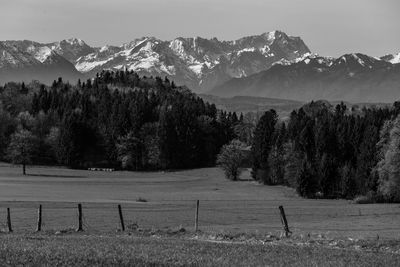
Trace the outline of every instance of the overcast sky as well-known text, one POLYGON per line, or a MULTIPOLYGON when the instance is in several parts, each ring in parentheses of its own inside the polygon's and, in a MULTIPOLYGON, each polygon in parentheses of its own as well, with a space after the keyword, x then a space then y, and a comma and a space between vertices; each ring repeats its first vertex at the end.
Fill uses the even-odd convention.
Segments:
POLYGON ((54 41, 72 37, 82 38, 90 45, 99 46, 110 44, 118 45, 143 36, 154 36, 165 40, 169 40, 179 36, 188 37, 196 36, 213 37, 223 40, 231 40, 250 35, 257 34, 278 29, 294 36, 300 36, 313 52, 328 56, 337 56, 350 52, 360 52, 375 56, 379 56, 389 53, 400 52, 400 0, 233 0, 0 0, 0 40, 11 40, 27 39, 42 42, 54 41))

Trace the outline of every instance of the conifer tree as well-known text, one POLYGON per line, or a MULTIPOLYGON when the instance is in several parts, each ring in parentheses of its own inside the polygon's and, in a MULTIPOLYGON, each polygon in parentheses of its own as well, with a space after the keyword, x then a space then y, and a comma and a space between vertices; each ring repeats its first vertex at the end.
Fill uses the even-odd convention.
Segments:
POLYGON ((305 159, 302 164, 299 174, 297 184, 298 184, 297 191, 299 194, 301 196, 309 198, 314 197, 316 192, 316 183, 314 178, 314 173, 312 170, 312 168, 307 160, 305 159))
POLYGON ((253 161, 252 176, 257 180, 266 184, 270 183, 270 167, 268 162, 269 154, 273 144, 274 138, 275 126, 277 122, 278 116, 274 110, 271 110, 264 113, 257 124, 254 134, 254 138, 252 148, 253 161))

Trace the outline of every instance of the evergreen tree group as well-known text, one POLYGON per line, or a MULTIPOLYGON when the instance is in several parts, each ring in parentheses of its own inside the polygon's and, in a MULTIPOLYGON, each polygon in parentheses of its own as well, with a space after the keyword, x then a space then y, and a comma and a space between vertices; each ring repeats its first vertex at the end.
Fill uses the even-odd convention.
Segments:
POLYGON ((217 110, 215 105, 207 103, 184 87, 178 87, 166 78, 154 77, 140 77, 132 71, 103 71, 94 78, 74 85, 65 82, 60 78, 49 87, 39 83, 25 84, 10 83, 0 88, 0 159, 7 159, 7 148, 13 134, 20 125, 35 136, 37 140, 37 149, 30 159, 35 164, 60 164, 72 167, 83 168, 96 166, 119 167, 134 170, 189 168, 213 166, 220 148, 235 137, 234 126, 240 122, 236 114, 217 110))
MULTIPOLYGON (((298 110, 293 111, 287 121, 279 122, 273 110, 266 112, 259 121, 255 129, 252 149, 253 153, 253 178, 267 184, 281 184, 290 186, 295 188, 301 196, 308 197, 341 198, 351 198, 369 193, 378 193, 379 178, 376 167, 380 159, 378 155, 379 149, 377 145, 380 139, 380 132, 385 122, 395 117, 399 109, 386 107, 380 108, 364 108, 360 110, 352 109, 341 103, 334 108, 325 102, 317 101, 304 106, 298 110)), ((387 157, 392 156, 389 164, 398 158, 396 152, 381 152, 387 157)), ((392 135, 394 130, 390 130, 392 135)))

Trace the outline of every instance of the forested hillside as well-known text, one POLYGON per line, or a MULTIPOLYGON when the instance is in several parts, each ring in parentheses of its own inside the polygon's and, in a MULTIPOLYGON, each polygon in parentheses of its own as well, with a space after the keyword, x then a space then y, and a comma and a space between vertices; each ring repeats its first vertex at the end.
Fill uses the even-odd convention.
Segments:
POLYGON ((203 167, 215 164, 216 155, 222 145, 234 138, 233 125, 239 121, 235 113, 228 113, 217 110, 215 105, 208 104, 184 87, 178 87, 167 79, 148 77, 140 77, 132 71, 121 71, 115 72, 103 71, 93 79, 73 85, 66 83, 60 78, 50 87, 38 83, 24 84, 9 83, 0 88, 0 159, 17 163, 60 164, 72 167, 91 167, 95 166, 120 167, 136 170, 203 167))

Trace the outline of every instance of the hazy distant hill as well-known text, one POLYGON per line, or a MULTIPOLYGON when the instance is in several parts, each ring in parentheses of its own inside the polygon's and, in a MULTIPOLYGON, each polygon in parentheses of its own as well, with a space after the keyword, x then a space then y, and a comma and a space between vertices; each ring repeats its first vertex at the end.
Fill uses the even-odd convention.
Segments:
POLYGON ((252 112, 263 112, 272 109, 276 110, 278 114, 282 117, 287 117, 292 111, 301 107, 305 103, 299 101, 279 99, 258 97, 237 96, 230 98, 226 98, 215 96, 209 95, 205 95, 201 94, 200 97, 204 100, 211 103, 215 104, 217 108, 233 112, 243 113, 252 112))
MULTIPOLYGON (((303 107, 306 109, 311 106, 314 108, 318 108, 320 106, 325 106, 333 111, 335 106, 343 101, 335 101, 317 100, 312 102, 314 103, 272 98, 244 96, 236 96, 228 98, 210 95, 200 94, 199 96, 206 101, 215 104, 217 108, 232 112, 242 113, 244 114, 248 112, 258 113, 262 113, 273 108, 278 114, 283 119, 288 117, 292 111, 303 107)), ((366 107, 369 108, 375 107, 380 108, 392 106, 392 103, 358 103, 342 102, 353 112, 361 112, 362 108, 366 107)))

